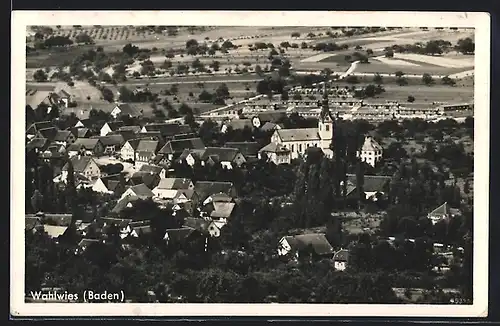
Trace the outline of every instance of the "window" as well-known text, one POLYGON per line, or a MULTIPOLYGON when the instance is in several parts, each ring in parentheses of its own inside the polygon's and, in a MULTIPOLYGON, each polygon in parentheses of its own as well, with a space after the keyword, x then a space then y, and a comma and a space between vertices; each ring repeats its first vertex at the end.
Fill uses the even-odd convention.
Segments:
POLYGON ((329 131, 329 125, 327 123, 326 127, 326 131, 329 131))
POLYGON ((298 151, 301 152, 302 152, 302 144, 299 144, 298 147, 298 151))
POLYGON ((295 150, 294 145, 293 143, 291 146, 291 151, 293 152, 295 150))

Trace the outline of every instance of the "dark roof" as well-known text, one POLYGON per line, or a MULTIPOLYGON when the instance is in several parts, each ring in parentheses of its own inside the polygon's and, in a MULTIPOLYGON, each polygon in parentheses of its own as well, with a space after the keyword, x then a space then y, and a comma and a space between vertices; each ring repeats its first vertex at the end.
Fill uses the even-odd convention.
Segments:
POLYGON ((132 219, 124 219, 116 218, 104 217, 100 219, 105 223, 108 225, 115 225, 121 228, 125 227, 131 223, 132 221, 132 219))
POLYGON ((152 123, 144 125, 145 131, 149 132, 153 131, 160 132, 161 136, 165 138, 172 138, 176 135, 188 133, 192 131, 190 127, 187 125, 181 125, 174 123, 152 123))
POLYGON ((131 125, 133 126, 122 126, 117 130, 120 131, 128 131, 136 133, 139 133, 141 129, 141 127, 136 125, 131 125))
MULTIPOLYGON (((365 192, 381 192, 385 191, 388 185, 392 178, 391 176, 384 176, 364 175, 363 190, 365 192)), ((347 178, 348 182, 351 182, 355 187, 356 183, 356 174, 347 174, 347 178)))
POLYGON ((255 128, 254 127, 251 119, 234 119, 224 124, 229 127, 230 127, 234 130, 241 130, 246 128, 247 127, 251 129, 255 128))
POLYGON ((139 109, 138 109, 134 106, 128 103, 121 103, 123 104, 118 104, 117 106, 120 110, 121 111, 120 114, 128 115, 133 117, 142 115, 142 114, 139 109))
POLYGON ((40 212, 36 214, 26 214, 26 217, 31 217, 29 218, 36 217, 41 219, 44 221, 50 220, 52 225, 54 224, 58 226, 69 226, 71 223, 72 218, 72 214, 68 214, 48 213, 40 212))
POLYGON ((260 130, 264 131, 268 131, 275 130, 278 125, 279 124, 272 123, 274 122, 266 121, 260 128, 260 130))
POLYGON ((212 204, 214 208, 210 215, 213 218, 226 218, 230 217, 234 209, 236 204, 232 202, 213 202, 212 204))
POLYGON ((282 153, 289 152, 291 151, 285 147, 281 144, 273 142, 270 143, 259 150, 259 152, 282 153))
POLYGON ((99 139, 103 145, 104 146, 122 146, 125 142, 125 141, 121 134, 115 134, 111 135, 109 134, 105 136, 95 136, 90 138, 93 139, 99 139))
POLYGON ((160 149, 159 153, 166 154, 178 154, 182 153, 186 149, 204 149, 205 146, 200 138, 191 138, 187 139, 170 140, 160 149))
POLYGON ((281 118, 286 117, 286 113, 282 111, 275 112, 271 111, 267 112, 260 113, 253 117, 258 117, 262 124, 266 122, 276 122, 280 120, 281 118))
POLYGON ((431 216, 435 216, 439 217, 444 216, 451 216, 458 215, 460 214, 460 210, 450 207, 450 205, 446 202, 444 203, 432 211, 427 215, 431 216))
POLYGON ((194 188, 195 193, 199 196, 201 201, 203 201, 209 196, 215 194, 222 193, 230 195, 233 190, 233 183, 229 182, 204 181, 203 181, 196 181, 194 188))
POLYGON ((58 132, 58 129, 54 127, 48 127, 50 128, 39 129, 38 131, 38 135, 44 138, 49 139, 51 140, 55 138, 58 132))
POLYGON ((129 185, 134 186, 140 185, 142 184, 146 186, 147 188, 152 189, 156 187, 159 183, 161 178, 158 174, 152 174, 148 172, 142 171, 138 171, 137 173, 136 171, 128 181, 129 185))
POLYGON ((68 92, 63 89, 62 89, 57 93, 57 97, 58 96, 62 98, 69 97, 71 96, 68 92))
POLYGON ((32 134, 36 134, 40 129, 51 128, 49 127, 54 127, 54 124, 50 121, 44 121, 40 122, 36 122, 29 126, 26 131, 28 132, 28 131, 32 134))
POLYGON ((53 140, 58 141, 66 141, 68 138, 72 133, 71 131, 67 130, 58 130, 53 140))
POLYGON ((103 177, 100 178, 100 179, 109 191, 114 191, 116 190, 118 186, 126 184, 124 178, 122 174, 116 174, 114 175, 110 175, 103 177))
POLYGON ((94 150, 100 141, 98 140, 100 139, 90 138, 78 138, 75 142, 68 147, 68 151, 78 151, 83 148, 87 150, 94 150))
POLYGON ((289 236, 284 237, 292 249, 293 251, 306 249, 308 246, 312 246, 313 249, 316 254, 321 255, 334 254, 334 249, 328 241, 324 233, 314 233, 312 234, 305 234, 301 235, 289 236))
POLYGON ((182 190, 189 189, 189 186, 191 182, 191 180, 186 178, 162 178, 157 186, 157 187, 161 189, 165 189, 182 190))
POLYGON ((184 241, 192 234, 195 229, 190 227, 182 227, 184 228, 171 229, 167 229, 165 233, 164 239, 168 239, 168 241, 176 242, 180 243, 184 241))
POLYGON ((207 147, 203 152, 202 156, 201 154, 201 159, 204 160, 208 159, 210 157, 216 161, 223 161, 230 162, 234 160, 239 152, 239 150, 235 148, 215 147, 207 147))
POLYGON ((107 134, 107 136, 115 135, 119 135, 123 138, 124 142, 128 141, 129 140, 137 138, 137 134, 134 131, 130 130, 120 130, 116 131, 113 131, 107 134))
POLYGON ((184 219, 184 226, 192 228, 200 232, 205 233, 206 233, 208 229, 211 222, 201 218, 195 218, 189 217, 184 219))
POLYGON ((80 247, 84 247, 88 246, 92 244, 100 243, 101 241, 97 239, 93 239, 85 238, 81 240, 78 245, 80 247))
POLYGON ((335 253, 333 258, 335 262, 336 261, 343 262, 347 262, 349 257, 349 251, 345 249, 341 249, 335 253))
POLYGON ((164 168, 163 167, 149 164, 143 164, 139 170, 138 172, 142 172, 154 174, 158 174, 159 175, 164 168))
POLYGON ((229 148, 233 148, 237 149, 245 156, 255 156, 258 154, 259 148, 260 145, 256 142, 229 142, 225 143, 224 147, 229 148))
POLYGON ((77 138, 85 138, 89 136, 91 134, 89 128, 83 127, 79 128, 75 128, 73 131, 73 132, 77 138))
POLYGON ((111 122, 108 122, 106 123, 111 130, 114 131, 118 130, 120 127, 124 126, 124 122, 122 121, 115 121, 111 122))
POLYGON ((27 230, 31 230, 37 227, 42 225, 40 218, 35 216, 26 216, 25 219, 25 229, 27 230))
POLYGON ((140 199, 139 197, 135 196, 128 196, 118 201, 114 208, 112 210, 113 213, 119 213, 126 208, 129 203, 130 203, 133 205, 134 202, 140 199))
POLYGON ((142 183, 143 184, 138 184, 130 187, 129 189, 131 189, 137 197, 142 198, 152 198, 154 195, 152 191, 150 189, 146 184, 142 183))
POLYGON ((156 153, 158 149, 159 145, 159 141, 155 140, 141 139, 138 144, 136 150, 137 152, 141 152, 156 153))
POLYGON ((29 151, 33 149, 37 149, 41 151, 43 151, 47 149, 50 143, 51 142, 47 139, 43 138, 34 138, 26 144, 26 151, 29 151))
MULTIPOLYGON (((86 168, 90 161, 93 161, 93 158, 89 156, 83 156, 77 157, 79 156, 75 156, 71 158, 71 160, 75 173, 80 173, 84 172, 85 168, 86 168)), ((68 167, 68 166, 67 162, 63 167, 62 171, 67 171, 68 167)))

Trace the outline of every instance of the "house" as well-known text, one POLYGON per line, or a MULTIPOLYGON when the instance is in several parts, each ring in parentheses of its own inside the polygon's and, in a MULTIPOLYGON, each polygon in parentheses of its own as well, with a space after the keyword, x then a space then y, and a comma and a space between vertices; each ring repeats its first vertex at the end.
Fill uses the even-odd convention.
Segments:
POLYGON ((197 162, 201 162, 202 165, 209 164, 207 165, 212 165, 220 163, 224 167, 230 169, 234 167, 239 167, 246 162, 246 160, 242 153, 236 148, 212 147, 208 147, 202 150, 190 150, 188 155, 182 155, 178 158, 182 160, 185 156, 185 161, 188 165, 193 166, 197 162))
POLYGON ((120 151, 120 155, 122 160, 127 161, 135 161, 137 146, 139 145, 140 139, 132 139, 125 142, 120 151))
POLYGON ((136 226, 132 227, 132 229, 129 235, 130 237, 137 238, 142 237, 149 236, 152 232, 153 231, 150 225, 139 225, 141 226, 136 226))
POLYGON ((132 208, 135 202, 145 198, 140 198, 136 196, 132 195, 125 196, 124 197, 122 193, 122 197, 118 201, 114 207, 111 212, 115 214, 120 214, 124 209, 128 208, 132 208))
POLYGON ((25 149, 27 153, 28 152, 32 150, 36 153, 42 153, 49 147, 50 143, 51 142, 47 139, 43 138, 32 138, 26 145, 25 149))
POLYGON ((276 124, 272 122, 265 122, 260 129, 262 131, 266 132, 273 131, 278 129, 282 129, 283 127, 284 126, 280 124, 276 124))
POLYGON ((104 148, 104 154, 108 155, 112 155, 119 151, 124 144, 125 142, 121 134, 116 134, 112 135, 108 133, 106 136, 97 136, 90 138, 93 139, 98 139, 102 144, 104 148))
POLYGON ((133 174, 128 180, 127 185, 132 186, 142 184, 146 185, 149 189, 154 189, 159 183, 161 179, 159 175, 146 172, 142 171, 143 172, 139 171, 133 174))
POLYGON ((59 144, 61 144, 67 147, 67 146, 72 144, 76 141, 77 137, 69 130, 58 130, 54 138, 53 137, 53 141, 59 144))
POLYGON ((101 127, 100 132, 100 136, 105 136, 111 132, 116 131, 118 131, 120 127, 124 126, 124 122, 122 121, 114 121, 112 122, 107 122, 101 127))
POLYGON ((342 249, 334 253, 333 259, 334 263, 334 267, 336 270, 343 271, 346 269, 348 262, 349 255, 349 251, 345 249, 342 249))
POLYGON ((58 130, 57 128, 53 127, 48 127, 50 128, 46 128, 40 129, 35 137, 40 138, 44 138, 52 141, 56 137, 58 130))
POLYGON ((53 92, 50 90, 40 90, 31 88, 27 85, 25 100, 25 105, 31 107, 34 111, 39 105, 43 104, 49 107, 54 104, 54 101, 52 97, 53 92))
POLYGON ((63 89, 60 90, 55 94, 59 102, 60 103, 62 103, 67 109, 69 105, 69 104, 73 102, 73 98, 72 95, 65 90, 63 89))
MULTIPOLYGON (((365 175, 363 175, 363 190, 365 194, 366 200, 378 201, 378 199, 387 195, 392 178, 391 176, 365 175)), ((356 196, 356 187, 357 183, 355 174, 347 174, 347 196, 356 196)))
POLYGON ((78 138, 75 142, 68 147, 67 152, 70 157, 77 155, 96 156, 100 156, 104 154, 104 147, 99 139, 83 138, 78 138))
POLYGON ((134 134, 136 134, 140 132, 142 128, 139 126, 134 125, 132 126, 121 126, 118 130, 118 132, 130 132, 134 134))
POLYGON ((211 219, 217 222, 221 222, 224 226, 226 224, 232 215, 236 204, 233 202, 215 202, 213 201, 209 203, 204 207, 204 212, 209 215, 211 219))
POLYGON ((158 132, 164 140, 171 140, 177 135, 191 132, 191 128, 187 125, 182 125, 175 123, 150 123, 143 126, 141 133, 158 132))
POLYGON ((446 202, 441 205, 429 213, 428 212, 428 217, 431 221, 433 225, 443 220, 447 221, 451 218, 458 216, 462 214, 460 210, 455 208, 453 208, 446 202))
POLYGON ((62 226, 48 225, 44 224, 43 227, 44 232, 46 232, 49 237, 55 239, 57 239, 62 236, 66 232, 69 227, 67 226, 62 226))
POLYGON ((199 203, 203 203, 210 196, 216 194, 222 193, 234 198, 237 196, 236 191, 232 182, 203 181, 197 181, 194 186, 193 200, 199 203))
POLYGON ((267 111, 269 112, 263 112, 256 115, 252 117, 252 123, 255 128, 261 128, 266 122, 275 123, 286 117, 286 112, 280 111, 276 112, 272 111, 267 111))
POLYGON ((58 159, 63 159, 66 152, 66 148, 65 145, 53 142, 41 153, 41 157, 46 161, 47 161, 58 159))
POLYGON ((163 238, 167 244, 167 245, 176 243, 179 244, 185 243, 193 233, 196 229, 189 227, 184 227, 180 228, 172 229, 167 229, 163 238))
POLYGON ((294 159, 305 155, 308 147, 317 147, 322 149, 326 156, 330 157, 333 153, 330 148, 330 145, 333 138, 333 121, 328 117, 319 119, 317 128, 282 129, 275 130, 271 138, 271 142, 279 144, 291 151, 291 158, 294 159))
MULTIPOLYGON (((103 174, 100 167, 92 157, 88 156, 73 156, 71 160, 75 174, 81 174, 87 178, 92 179, 96 179, 100 178, 103 174)), ((62 171, 61 180, 65 182, 67 180, 68 170, 68 162, 63 166, 62 171)))
POLYGON ((123 103, 115 106, 115 108, 110 112, 111 116, 115 119, 120 116, 125 115, 132 118, 133 117, 138 117, 142 116, 142 110, 139 109, 132 105, 128 103, 123 103))
POLYGON ((366 136, 363 144, 361 150, 357 151, 357 155, 360 159, 373 167, 382 159, 383 154, 383 150, 382 146, 377 143, 371 136, 366 136))
POLYGON ((242 130, 246 129, 252 131, 254 128, 253 124, 251 119, 233 119, 229 121, 222 124, 221 128, 221 132, 224 133, 228 132, 230 130, 242 130))
POLYGON ((90 119, 86 118, 87 119, 81 119, 79 118, 77 122, 73 127, 74 128, 86 128, 90 127, 90 119))
POLYGON ((87 138, 91 137, 92 134, 89 128, 85 127, 80 127, 76 128, 71 128, 70 130, 74 135, 77 138, 87 138))
POLYGON ((141 199, 146 199, 153 198, 154 195, 152 191, 144 184, 137 184, 139 185, 130 186, 122 195, 120 199, 120 200, 129 196, 134 197, 141 199))
POLYGON ((225 148, 233 148, 239 150, 239 151, 247 160, 251 158, 257 158, 259 150, 260 147, 258 142, 226 142, 224 145, 225 148))
POLYGON ((186 139, 177 139, 169 140, 158 152, 158 154, 162 154, 166 156, 167 160, 171 161, 178 158, 182 154, 184 150, 188 149, 195 150, 200 150, 205 149, 205 146, 200 138, 190 138, 186 139))
POLYGON ((277 165, 284 164, 290 164, 291 160, 291 154, 290 150, 283 145, 278 143, 271 142, 259 150, 258 157, 260 159, 265 159, 277 165))
POLYGON ((83 238, 78 244, 77 254, 83 252, 90 246, 94 244, 98 244, 102 242, 100 241, 102 240, 96 239, 83 238))
POLYGON ((220 236, 220 228, 212 221, 208 221, 204 219, 200 218, 195 218, 189 217, 185 219, 184 224, 185 227, 189 227, 194 229, 210 237, 214 237, 216 238, 220 236))
POLYGON ((54 127, 54 124, 50 121, 43 121, 41 122, 36 122, 30 125, 31 126, 27 128, 26 133, 26 134, 29 139, 33 138, 37 135, 38 135, 39 130, 43 129, 52 128, 54 127))
POLYGON ((332 258, 334 254, 334 250, 333 248, 327 239, 324 233, 310 233, 312 234, 307 234, 291 236, 286 236, 282 238, 279 242, 278 254, 282 256, 292 254, 297 258, 304 254, 307 255, 313 254, 319 257, 332 258), (311 252, 307 251, 310 247, 311 252))
POLYGON ((114 175, 110 175, 98 178, 96 182, 93 184, 92 189, 93 191, 101 193, 116 194, 121 195, 125 190, 125 181, 123 175, 119 174, 114 175))
POLYGON ((138 172, 142 172, 151 174, 156 175, 157 175, 161 178, 166 178, 166 170, 164 167, 150 164, 145 164, 141 166, 138 172))
POLYGON ((193 182, 189 179, 183 178, 162 178, 159 183, 153 190, 154 195, 156 198, 173 200, 176 199, 181 201, 186 200, 192 197, 192 193, 194 193, 194 186, 193 182))
POLYGON ((25 229, 26 231, 30 231, 34 233, 36 232, 43 231, 43 225, 41 220, 40 217, 36 216, 27 216, 29 215, 25 216, 25 229))
POLYGON ((141 139, 138 144, 136 149, 135 166, 140 169, 141 165, 147 164, 153 161, 159 149, 160 144, 159 141, 145 139, 141 139))

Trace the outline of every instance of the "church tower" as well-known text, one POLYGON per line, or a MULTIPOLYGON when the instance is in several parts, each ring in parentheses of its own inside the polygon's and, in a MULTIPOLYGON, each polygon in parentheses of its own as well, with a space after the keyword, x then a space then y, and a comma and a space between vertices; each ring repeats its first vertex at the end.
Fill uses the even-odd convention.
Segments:
POLYGON ((318 123, 318 133, 320 138, 321 144, 321 149, 329 149, 331 142, 333 138, 333 122, 330 116, 329 107, 328 92, 327 81, 325 81, 323 90, 322 111, 321 111, 318 123))

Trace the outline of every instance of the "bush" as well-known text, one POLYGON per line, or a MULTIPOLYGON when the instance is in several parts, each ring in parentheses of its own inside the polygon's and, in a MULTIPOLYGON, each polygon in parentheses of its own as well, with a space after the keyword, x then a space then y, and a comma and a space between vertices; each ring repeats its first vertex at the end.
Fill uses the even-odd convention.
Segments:
POLYGON ((415 101, 415 97, 411 95, 409 95, 407 99, 407 100, 409 103, 413 103, 415 101))

